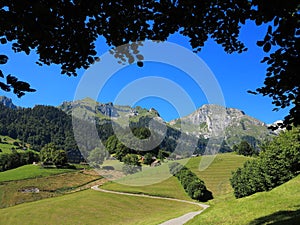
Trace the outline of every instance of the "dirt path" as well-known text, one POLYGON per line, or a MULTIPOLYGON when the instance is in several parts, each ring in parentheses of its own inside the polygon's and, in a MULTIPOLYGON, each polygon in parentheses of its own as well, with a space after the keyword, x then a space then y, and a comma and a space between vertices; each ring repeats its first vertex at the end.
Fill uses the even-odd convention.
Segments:
POLYGON ((210 206, 205 204, 194 202, 178 199, 169 198, 163 197, 153 196, 142 194, 127 193, 123 192, 119 192, 101 189, 98 185, 96 185, 91 187, 92 190, 108 193, 123 195, 141 197, 143 197, 155 199, 159 199, 175 201, 180 202, 197 205, 201 207, 203 209, 195 212, 192 212, 185 214, 182 216, 166 221, 159 225, 181 225, 192 219, 192 218, 201 213, 210 206))

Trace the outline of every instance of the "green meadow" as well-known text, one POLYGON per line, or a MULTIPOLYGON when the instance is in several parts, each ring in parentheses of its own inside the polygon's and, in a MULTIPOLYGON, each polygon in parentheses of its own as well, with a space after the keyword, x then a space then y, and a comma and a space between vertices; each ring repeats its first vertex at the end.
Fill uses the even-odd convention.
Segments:
MULTIPOLYGON (((199 211, 199 206, 167 200, 114 194, 90 190, 79 191, 71 193, 81 187, 85 189, 89 188, 88 184, 92 184, 96 181, 102 181, 99 175, 89 170, 79 171, 74 170, 46 169, 33 165, 28 165, 0 173, 0 215, 0 224, 24 224, 24 220, 28 224, 81 224, 158 224, 192 211, 199 211), (40 193, 21 193, 21 189, 35 187, 39 189, 40 193)), ((300 219, 300 176, 268 192, 257 193, 251 196, 235 200, 229 180, 232 172, 250 158, 230 153, 216 155, 210 166, 201 172, 199 166, 204 157, 191 158, 185 165, 204 181, 207 188, 213 192, 214 199, 207 202, 211 206, 186 224, 234 224, 238 225, 243 224, 253 225, 264 224, 272 224, 276 225, 287 224, 297 224, 300 219)), ((103 189, 118 191, 188 200, 192 201, 183 189, 177 178, 168 175, 168 164, 166 163, 156 168, 143 167, 143 171, 120 179, 116 182, 109 181, 101 185, 103 189)))
POLYGON ((76 170, 68 169, 54 169, 56 168, 50 169, 45 169, 41 167, 38 165, 26 165, 17 168, 5 171, 0 173, 1 174, 0 178, 0 182, 18 180, 28 179, 30 178, 43 177, 51 175, 59 174, 69 172, 73 172, 76 170))
POLYGON ((23 225, 24 223, 33 225, 38 224, 50 225, 57 224, 70 224, 74 225, 78 224, 95 224, 116 225, 120 224, 137 225, 155 225, 172 218, 177 217, 189 212, 199 210, 199 207, 195 205, 167 200, 153 199, 142 197, 127 196, 105 193, 89 190, 79 192, 62 196, 61 197, 51 198, 29 203, 26 203, 12 207, 0 209, 1 219, 0 224, 11 225, 23 225))
POLYGON ((234 199, 223 201, 211 202, 211 207, 201 214, 197 216, 186 224, 190 225, 196 225, 201 224, 214 225, 218 224, 227 225, 232 225, 234 224, 239 225, 243 224, 256 225, 268 224, 277 225, 295 225, 299 224, 300 218, 300 175, 297 177, 278 187, 268 192, 255 193, 254 195, 239 199, 234 199))
MULTIPOLYGON (((171 177, 169 173, 167 164, 162 165, 162 166, 151 169, 149 171, 145 170, 142 172, 128 176, 115 182, 106 183, 101 187, 105 189, 124 192, 137 193, 142 193, 152 195, 162 196, 183 199, 187 199, 191 200, 186 194, 179 182, 175 177, 171 177), (140 184, 147 183, 151 179, 155 182, 155 177, 158 181, 161 177, 161 182, 143 186, 139 186, 135 184, 142 183, 140 184), (129 184, 133 185, 125 185, 122 183, 129 184)), ((186 166, 191 169, 194 173, 204 181, 208 189, 213 192, 214 197, 223 196, 221 195, 232 193, 232 189, 230 185, 229 179, 231 176, 231 172, 244 163, 249 158, 231 153, 227 153, 225 154, 218 154, 214 159, 208 168, 203 171, 199 171, 199 166, 203 157, 196 157, 192 158, 187 162, 186 166)), ((183 164, 187 161, 182 160, 183 164)))

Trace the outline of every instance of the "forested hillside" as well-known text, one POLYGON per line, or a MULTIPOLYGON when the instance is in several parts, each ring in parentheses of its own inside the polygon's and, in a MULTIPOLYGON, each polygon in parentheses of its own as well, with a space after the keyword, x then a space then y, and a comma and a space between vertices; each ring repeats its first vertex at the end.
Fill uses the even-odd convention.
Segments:
POLYGON ((51 142, 52 142, 59 148, 67 151, 68 155, 71 160, 80 157, 80 154, 73 136, 71 117, 57 108, 50 106, 36 106, 32 108, 23 108, 13 109, 0 105, 0 134, 9 136, 15 139, 18 139, 22 142, 30 144, 31 149, 40 151, 43 146, 51 142))

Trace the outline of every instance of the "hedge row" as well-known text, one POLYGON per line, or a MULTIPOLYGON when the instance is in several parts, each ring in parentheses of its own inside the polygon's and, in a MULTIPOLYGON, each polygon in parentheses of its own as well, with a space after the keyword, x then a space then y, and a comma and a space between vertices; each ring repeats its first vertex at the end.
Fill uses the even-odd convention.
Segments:
POLYGON ((213 193, 208 190, 207 189, 204 182, 199 178, 190 170, 186 167, 176 162, 173 163, 169 165, 170 173, 174 175, 173 176, 177 177, 184 189, 191 198, 200 201, 207 201, 213 198, 212 194, 213 193))

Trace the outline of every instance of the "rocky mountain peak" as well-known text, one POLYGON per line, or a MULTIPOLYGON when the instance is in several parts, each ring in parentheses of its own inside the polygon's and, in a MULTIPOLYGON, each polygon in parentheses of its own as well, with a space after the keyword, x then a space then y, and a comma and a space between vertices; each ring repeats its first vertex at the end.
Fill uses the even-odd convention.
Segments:
POLYGON ((4 106, 12 109, 16 109, 18 108, 17 106, 13 104, 12 99, 9 98, 5 96, 0 96, 0 104, 4 105, 4 106))
POLYGON ((219 105, 207 104, 199 108, 194 112, 189 115, 182 118, 174 120, 169 123, 170 126, 181 129, 182 125, 183 125, 188 129, 188 133, 198 136, 203 136, 206 138, 214 137, 222 135, 229 145, 232 145, 244 138, 248 140, 261 140, 265 138, 270 135, 275 135, 268 128, 268 127, 265 123, 247 115, 242 111, 238 109, 232 108, 227 108, 219 105))

